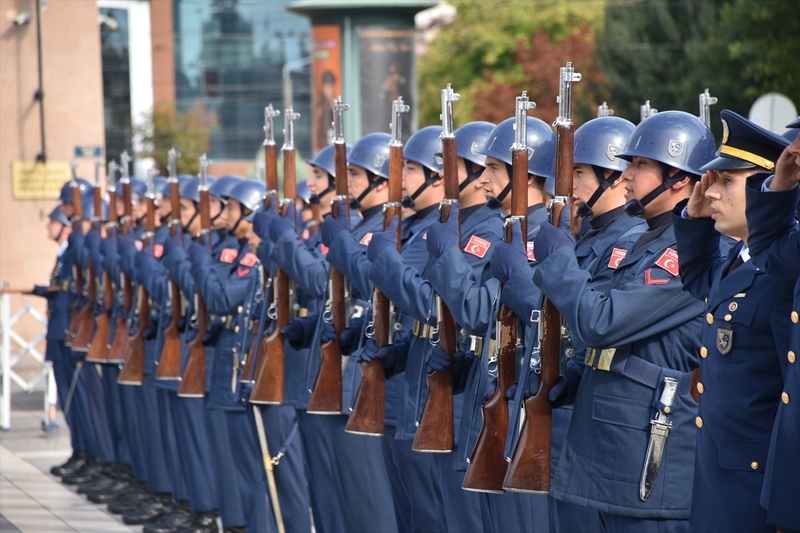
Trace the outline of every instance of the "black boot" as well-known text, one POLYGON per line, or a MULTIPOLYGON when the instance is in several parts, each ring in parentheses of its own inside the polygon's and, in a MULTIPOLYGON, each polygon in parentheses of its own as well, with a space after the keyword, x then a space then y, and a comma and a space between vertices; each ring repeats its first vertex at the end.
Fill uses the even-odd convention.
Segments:
POLYGON ((154 522, 171 510, 174 501, 170 493, 153 494, 150 499, 140 504, 138 508, 123 514, 123 522, 130 525, 139 525, 154 522))
POLYGON ((224 528, 222 533, 247 533, 247 529, 246 526, 237 526, 235 527, 224 528))
POLYGON ((189 525, 180 530, 179 533, 219 533, 219 529, 217 519, 218 516, 216 511, 211 511, 207 512, 197 513, 194 516, 194 521, 189 525))
POLYGON ((142 503, 150 498, 151 494, 147 490, 143 483, 142 486, 133 486, 125 493, 113 501, 109 503, 108 508, 109 512, 116 514, 122 514, 137 509, 142 503))
POLYGON ((75 451, 69 459, 64 463, 60 465, 54 466, 50 469, 50 474, 60 477, 64 477, 75 473, 79 468, 85 464, 88 456, 87 452, 83 451, 75 451))
POLYGON ((146 525, 144 528, 144 533, 176 533, 182 528, 193 522, 194 516, 187 501, 182 501, 173 507, 171 511, 163 516, 157 521, 146 525))
POLYGON ((73 473, 62 478, 62 483, 69 485, 76 485, 88 482, 100 476, 102 472, 102 469, 99 461, 94 458, 90 458, 79 468, 73 473))
POLYGON ((79 485, 77 490, 78 494, 88 494, 105 490, 116 482, 112 477, 102 474, 92 480, 79 485))
POLYGON ((104 503, 108 503, 122 497, 131 487, 130 483, 117 479, 113 481, 108 485, 101 489, 87 493, 87 497, 89 501, 100 504, 104 503))

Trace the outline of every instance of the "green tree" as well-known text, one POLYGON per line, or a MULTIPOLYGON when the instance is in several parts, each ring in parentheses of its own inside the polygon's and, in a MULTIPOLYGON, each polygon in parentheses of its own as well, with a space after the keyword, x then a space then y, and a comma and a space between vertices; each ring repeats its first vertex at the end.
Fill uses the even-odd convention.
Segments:
POLYGON ((138 157, 152 157, 161 174, 166 176, 168 172, 168 150, 173 147, 182 155, 177 161, 177 170, 179 174, 197 174, 199 170, 199 157, 209 149, 209 130, 214 124, 213 120, 202 108, 198 106, 184 113, 177 113, 173 105, 155 106, 153 112, 145 116, 145 121, 137 129, 137 133, 142 136, 143 149, 139 152, 138 157))

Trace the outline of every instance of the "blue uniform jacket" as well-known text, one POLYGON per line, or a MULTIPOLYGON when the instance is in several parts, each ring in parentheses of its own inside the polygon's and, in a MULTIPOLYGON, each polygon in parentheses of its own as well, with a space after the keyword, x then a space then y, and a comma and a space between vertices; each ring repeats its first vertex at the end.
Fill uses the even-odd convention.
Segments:
POLYGON ((717 253, 720 235, 711 219, 689 220, 680 217, 680 204, 673 213, 682 279, 686 288, 696 299, 707 299, 706 320, 703 325, 699 383, 696 390, 700 393, 699 416, 703 422, 698 432, 691 527, 694 531, 723 530, 767 531, 766 512, 759 504, 773 423, 783 387, 783 375, 790 363, 778 354, 789 351, 789 331, 785 323, 791 309, 793 282, 766 274, 749 261, 728 272, 743 247, 741 242, 724 257, 717 253))
POLYGON ((749 232, 748 242, 753 263, 768 273, 795 282, 792 309, 781 327, 789 328, 790 350, 778 353, 779 360, 789 363, 773 431, 762 494, 761 503, 768 511, 767 522, 782 531, 800 531, 800 462, 797 458, 800 447, 800 365, 797 361, 797 355, 800 351, 800 282, 800 235, 795 217, 797 201, 797 188, 783 192, 761 192, 761 184, 766 175, 756 175, 748 179, 746 191, 746 210, 749 232))
POLYGON ((73 300, 73 295, 69 290, 69 286, 72 281, 71 255, 68 245, 57 260, 52 272, 49 285, 59 287, 59 292, 47 293, 47 305, 48 321, 46 338, 49 340, 64 341, 66 337, 66 331, 68 327, 70 307, 73 300))
POLYGON ((691 372, 697 365, 703 304, 684 291, 680 276, 673 228, 669 223, 655 239, 629 251, 612 274, 608 292, 597 291, 592 284, 591 273, 581 269, 571 247, 560 248, 540 263, 533 280, 554 303, 568 323, 573 338, 599 351, 588 350, 584 372, 577 393, 572 417, 551 492, 555 498, 599 511, 631 517, 685 519, 689 517, 695 449, 697 405, 689 394, 691 372), (639 500, 639 485, 650 434, 650 421, 654 415, 653 402, 659 398, 663 380, 667 373, 681 381, 669 416, 672 424, 656 485, 646 503, 639 500), (652 387, 626 376, 615 373, 618 368, 611 363, 624 363, 626 354, 632 354, 649 370, 657 370, 652 387), (616 349, 613 355, 601 349, 616 349))

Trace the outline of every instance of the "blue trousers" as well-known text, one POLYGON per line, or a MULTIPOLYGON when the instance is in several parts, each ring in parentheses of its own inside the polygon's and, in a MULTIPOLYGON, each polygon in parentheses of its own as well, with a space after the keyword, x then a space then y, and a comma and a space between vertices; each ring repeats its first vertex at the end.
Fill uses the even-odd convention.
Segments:
POLYGON ((162 431, 161 417, 158 399, 158 390, 153 386, 154 378, 152 374, 145 374, 141 390, 141 396, 142 402, 139 408, 146 413, 148 422, 147 436, 143 441, 146 460, 148 489, 153 493, 172 493, 167 457, 176 456, 176 452, 167 450, 168 441, 162 431))
POLYGON ((156 396, 162 437, 164 438, 164 444, 165 456, 169 481, 170 492, 176 500, 186 499, 187 490, 185 486, 185 482, 180 464, 180 460, 179 456, 180 452, 178 442, 174 430, 174 424, 172 418, 172 403, 175 392, 166 389, 156 388, 157 393, 156 396))
POLYGON ((216 492, 218 500, 218 511, 224 528, 241 527, 245 525, 245 516, 243 503, 239 496, 240 490, 232 453, 229 445, 231 430, 228 425, 228 419, 224 410, 208 409, 206 413, 210 447, 213 459, 214 479, 216 483, 216 492))
POLYGON ((251 410, 241 411, 224 411, 229 429, 228 438, 229 453, 233 456, 234 472, 238 481, 239 497, 242 501, 247 531, 263 531, 276 532, 277 528, 274 521, 274 517, 268 516, 266 475, 253 420, 251 410))
POLYGON ((119 394, 121 402, 121 411, 123 415, 124 432, 131 454, 131 464, 136 480, 140 482, 148 482, 147 458, 144 443, 145 438, 149 438, 148 423, 148 413, 141 408, 143 404, 141 386, 123 385, 118 384, 119 394))
POLYGON ((102 364, 101 366, 103 388, 109 429, 114 449, 114 461, 119 465, 126 465, 133 466, 133 461, 129 443, 126 433, 126 428, 121 396, 117 379, 120 369, 119 365, 113 364, 102 364))
MULTIPOLYGON (((57 396, 63 412, 66 405, 76 366, 70 354, 69 348, 64 346, 63 342, 55 339, 47 339, 45 350, 45 359, 52 362, 54 378, 56 383, 57 396)), ((79 413, 85 418, 86 412, 81 413, 81 409, 75 402, 75 390, 73 393, 70 409, 65 415, 66 423, 70 430, 71 446, 74 451, 89 452, 89 445, 86 441, 88 437, 85 421, 81 421, 79 413)))
MULTIPOLYGON (((484 516, 484 524, 488 518, 490 526, 486 528, 497 533, 503 533, 507 531, 525 531, 533 533, 547 533, 549 529, 549 513, 548 496, 543 494, 509 493, 502 494, 492 494, 484 493, 480 494, 482 502, 482 512, 484 516)), ((564 533, 569 531, 564 529, 564 533)))
MULTIPOLYGON (((103 379, 101 375, 105 365, 84 363, 79 375, 79 381, 76 387, 76 394, 79 390, 84 393, 78 396, 79 403, 77 407, 83 404, 82 410, 87 414, 86 418, 92 429, 94 436, 95 450, 91 454, 104 462, 114 462, 116 456, 113 436, 109 422, 103 379)), ((72 402, 77 401, 74 396, 72 402)))
POLYGON ((211 452, 206 416, 205 398, 181 398, 176 396, 172 403, 174 428, 180 443, 180 449, 179 456, 188 491, 188 499, 191 509, 195 512, 205 512, 217 509, 216 484, 212 467, 213 458, 211 452))
POLYGON ((437 484, 442 495, 445 517, 448 531, 454 532, 461 531, 479 531, 482 524, 480 497, 478 493, 466 491, 462 488, 465 472, 454 470, 454 462, 457 455, 455 449, 453 453, 437 453, 431 454, 437 478, 437 484))

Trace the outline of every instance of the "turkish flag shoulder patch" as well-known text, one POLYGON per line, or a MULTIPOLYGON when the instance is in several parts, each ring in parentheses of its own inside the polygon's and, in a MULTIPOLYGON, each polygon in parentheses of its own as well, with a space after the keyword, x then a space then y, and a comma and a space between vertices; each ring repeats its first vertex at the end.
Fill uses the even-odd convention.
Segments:
POLYGON ((491 245, 490 242, 473 234, 465 246, 464 251, 475 256, 479 258, 483 258, 486 254, 491 245))
POLYGON ((153 249, 153 254, 155 258, 159 259, 162 257, 163 253, 163 245, 161 244, 154 244, 153 249))
POLYGON ((533 241, 529 241, 526 243, 526 247, 527 257, 529 261, 535 261, 534 246, 534 245, 533 241))
POLYGON ((254 253, 250 252, 249 252, 244 255, 245 256, 241 259, 240 264, 248 267, 251 267, 255 265, 257 258, 257 257, 254 253))
POLYGON ((368 246, 371 241, 373 234, 373 232, 368 232, 363 236, 359 242, 359 244, 363 245, 364 246, 368 246))
POLYGON ((220 258, 221 263, 227 263, 232 264, 238 255, 238 250, 231 248, 225 248, 221 251, 220 258))
POLYGON ((608 268, 617 269, 620 265, 622 261, 627 255, 627 250, 625 249, 613 248, 611 256, 608 264, 608 268))
POLYGON ((320 244, 320 251, 322 255, 327 255, 328 251, 329 251, 329 247, 323 244, 320 244))
POLYGON ((141 251, 143 247, 143 242, 140 240, 135 240, 135 242, 134 243, 137 250, 137 251, 141 251))
POLYGON ((677 251, 671 248, 667 248, 665 252, 661 256, 655 263, 655 264, 674 276, 679 275, 679 260, 677 251))

